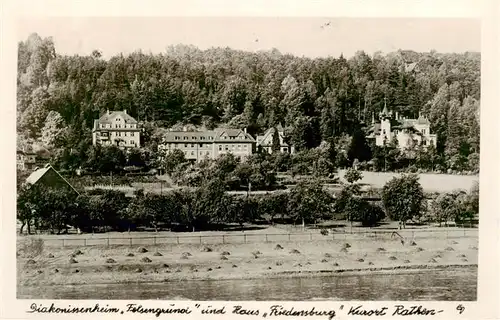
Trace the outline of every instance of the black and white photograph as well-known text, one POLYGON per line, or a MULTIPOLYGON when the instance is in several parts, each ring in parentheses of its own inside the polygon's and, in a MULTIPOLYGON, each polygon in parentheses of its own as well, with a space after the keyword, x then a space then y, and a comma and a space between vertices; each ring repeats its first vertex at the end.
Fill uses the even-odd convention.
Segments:
POLYGON ((16 139, 16 291, 16 299, 90 300, 259 301, 478 301, 478 280, 481 102, 481 20, 472 18, 380 17, 213 17, 54 16, 17 18, 16 139))

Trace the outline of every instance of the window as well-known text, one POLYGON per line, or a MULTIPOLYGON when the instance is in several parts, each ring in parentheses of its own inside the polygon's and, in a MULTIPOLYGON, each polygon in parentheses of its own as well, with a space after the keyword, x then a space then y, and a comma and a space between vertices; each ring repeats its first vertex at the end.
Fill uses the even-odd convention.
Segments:
POLYGON ((191 151, 191 155, 194 155, 194 151, 191 151))
POLYGON ((194 136, 192 136, 192 140, 195 140, 197 138, 194 136))
POLYGON ((227 151, 229 149, 228 145, 225 145, 225 150, 227 151))
POLYGON ((179 140, 181 138, 179 136, 175 136, 175 140, 179 140))
POLYGON ((222 151, 222 145, 219 145, 219 151, 222 151))
POLYGON ((100 128, 104 128, 104 124, 100 124, 100 128))
POLYGON ((241 145, 237 145, 239 146, 236 148, 241 149, 241 145))
POLYGON ((131 131, 130 136, 134 136, 134 132, 132 132, 131 131))
POLYGON ((383 129, 383 133, 385 136, 386 132, 386 131, 387 130, 383 129))
POLYGON ((189 147, 188 146, 188 144, 184 144, 185 148, 189 147))
POLYGON ((127 132, 124 132, 124 136, 127 136, 127 132))
POLYGON ((426 132, 425 131, 427 130, 423 129, 422 130, 422 134, 424 134, 425 136, 426 132))
POLYGON ((283 150, 283 152, 288 152, 288 148, 286 147, 284 147, 283 150))
POLYGON ((134 142, 134 140, 130 140, 130 144, 132 145, 136 144, 134 142))
POLYGON ((191 144, 191 148, 194 148, 194 144, 191 144))
POLYGON ((188 138, 189 137, 185 136, 184 135, 183 140, 187 140, 188 138))
POLYGON ((199 143, 199 147, 202 148, 203 147, 203 143, 199 143))
POLYGON ((121 132, 117 132, 117 136, 121 136, 121 132))

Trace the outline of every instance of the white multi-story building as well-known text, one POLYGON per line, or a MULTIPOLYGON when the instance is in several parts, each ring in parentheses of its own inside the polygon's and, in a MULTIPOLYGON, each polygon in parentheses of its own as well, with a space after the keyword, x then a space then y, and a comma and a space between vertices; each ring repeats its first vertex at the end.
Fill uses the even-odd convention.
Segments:
POLYGON ((125 111, 114 111, 110 112, 109 109, 105 114, 98 119, 94 120, 94 124, 92 132, 93 141, 93 145, 101 144, 102 145, 115 145, 121 148, 140 148, 140 130, 138 126, 138 122, 125 111))
POLYGON ((378 146, 382 146, 390 142, 396 137, 400 150, 408 149, 414 146, 422 146, 424 147, 432 145, 436 146, 437 137, 436 134, 431 134, 430 129, 430 123, 428 119, 420 114, 418 119, 411 119, 399 116, 396 111, 394 118, 392 111, 389 111, 385 105, 383 111, 379 113, 380 122, 377 124, 372 116, 372 125, 369 130, 368 139, 375 139, 375 144, 378 146))

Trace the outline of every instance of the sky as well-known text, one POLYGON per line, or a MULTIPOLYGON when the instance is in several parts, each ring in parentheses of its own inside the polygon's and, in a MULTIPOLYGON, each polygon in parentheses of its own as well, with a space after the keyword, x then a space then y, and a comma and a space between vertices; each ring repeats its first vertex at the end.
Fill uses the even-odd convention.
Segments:
POLYGON ((44 37, 53 36, 57 53, 62 54, 89 54, 95 49, 100 50, 106 59, 121 52, 125 54, 138 50, 155 53, 164 52, 169 45, 183 44, 194 45, 202 49, 213 47, 227 47, 249 51, 269 50, 275 48, 284 53, 310 57, 343 55, 349 57, 360 49, 371 55, 377 51, 390 52, 400 49, 404 50, 450 52, 481 51, 481 20, 460 18, 376 18, 264 17, 134 17, 55 17, 49 18, 31 17, 18 20, 17 37, 18 41, 24 41, 33 31, 44 37))

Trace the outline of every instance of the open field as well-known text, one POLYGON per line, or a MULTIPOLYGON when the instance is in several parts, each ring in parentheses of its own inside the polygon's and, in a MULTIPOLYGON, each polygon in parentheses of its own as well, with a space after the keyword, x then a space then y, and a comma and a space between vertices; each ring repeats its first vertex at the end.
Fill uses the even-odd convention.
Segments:
POLYGON ((201 245, 197 244, 162 244, 154 246, 133 245, 129 246, 52 247, 43 245, 42 241, 32 243, 25 237, 18 239, 18 257, 17 262, 18 286, 22 287, 87 284, 155 282, 181 280, 200 280, 247 279, 307 276, 352 272, 359 273, 385 272, 396 273, 414 269, 442 267, 473 266, 477 265, 478 237, 474 236, 449 239, 436 237, 416 239, 415 243, 407 242, 403 245, 399 239, 377 239, 367 238, 318 241, 287 241, 275 242, 201 245))
MULTIPOLYGON (((457 175, 443 174, 423 173, 419 175, 420 179, 419 181, 425 192, 448 192, 457 189, 463 189, 467 191, 472 187, 475 182, 479 182, 479 175, 457 175)), ((394 177, 400 175, 399 173, 383 172, 374 172, 362 171, 363 178, 360 183, 369 185, 375 188, 381 188, 390 180, 394 177)), ((342 181, 345 181, 344 177, 346 170, 339 170, 338 174, 342 181)))

